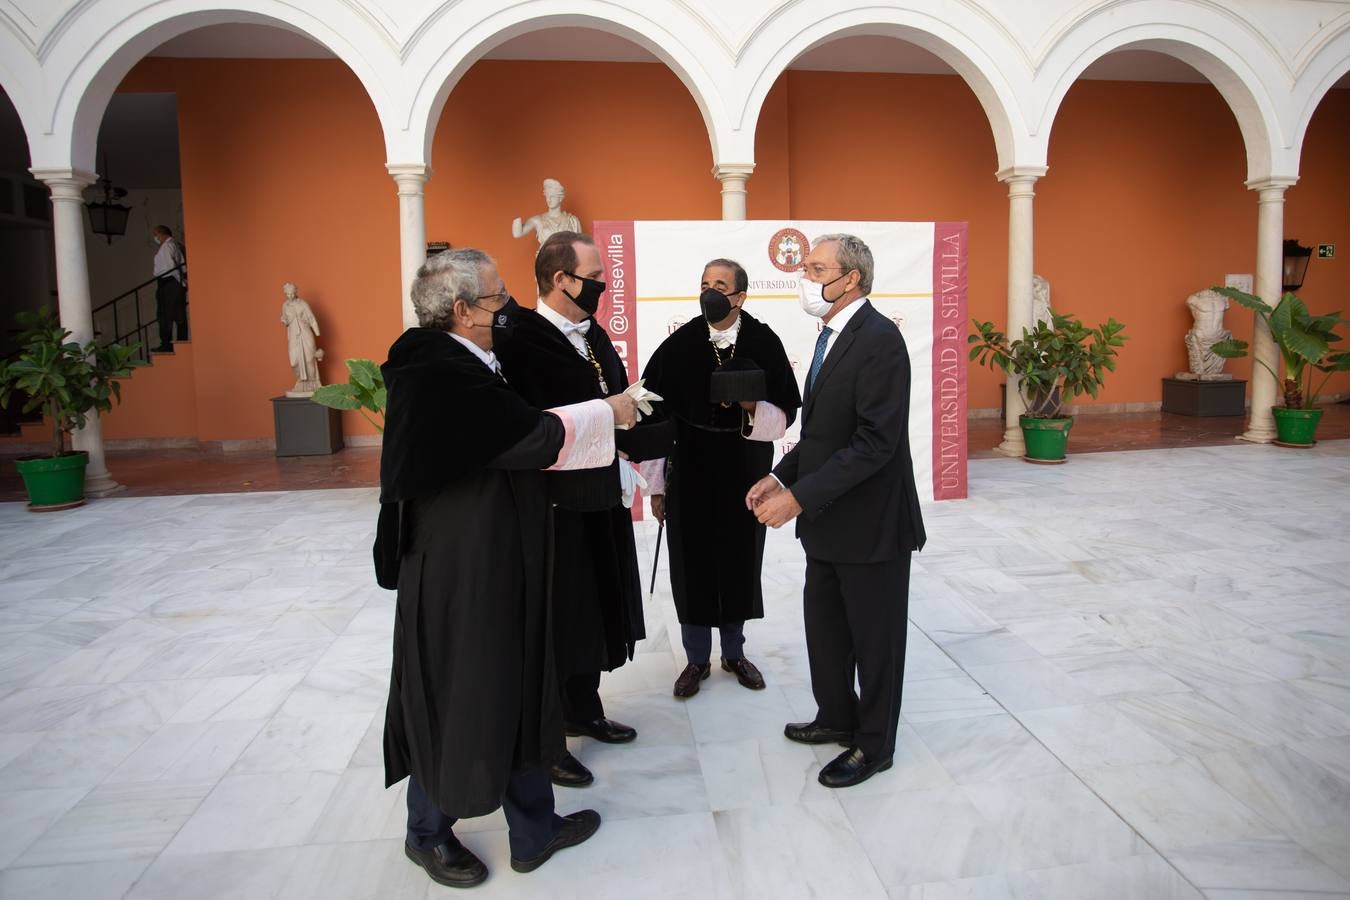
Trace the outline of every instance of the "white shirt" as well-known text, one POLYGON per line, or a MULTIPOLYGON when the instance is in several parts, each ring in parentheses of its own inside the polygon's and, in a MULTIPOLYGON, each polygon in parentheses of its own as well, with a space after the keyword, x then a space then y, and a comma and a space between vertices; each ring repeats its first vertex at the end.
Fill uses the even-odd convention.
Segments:
POLYGON ((588 318, 579 323, 574 323, 553 309, 541 300, 537 307, 537 312, 558 329, 574 347, 581 356, 589 358, 588 347, 584 336, 588 332, 591 320, 588 318))
POLYGON ((174 271, 176 267, 184 262, 184 256, 176 241, 171 237, 167 237, 159 244, 153 260, 153 274, 156 278, 169 273, 182 283, 183 271, 174 271))
POLYGON ((868 298, 860 297, 837 312, 825 326, 831 328, 831 333, 827 339, 825 356, 822 361, 822 368, 824 360, 828 359, 831 350, 840 334, 854 315, 868 298))
POLYGON ((468 349, 493 372, 500 375, 501 371, 500 364, 494 352, 483 349, 468 339, 458 334, 449 333, 451 337, 468 349))
POLYGON ((718 349, 727 349, 736 343, 741 323, 741 318, 739 313, 732 325, 727 329, 720 331, 713 329, 709 324, 709 341, 718 349))

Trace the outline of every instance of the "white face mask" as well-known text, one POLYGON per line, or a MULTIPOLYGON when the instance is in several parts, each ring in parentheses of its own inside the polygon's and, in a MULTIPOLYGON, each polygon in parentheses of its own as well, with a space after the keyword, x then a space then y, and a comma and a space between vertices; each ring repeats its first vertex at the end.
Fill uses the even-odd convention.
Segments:
POLYGON ((807 315, 817 318, 822 318, 829 312, 833 304, 823 297, 823 285, 807 279, 804 272, 799 272, 799 298, 801 307, 807 315))

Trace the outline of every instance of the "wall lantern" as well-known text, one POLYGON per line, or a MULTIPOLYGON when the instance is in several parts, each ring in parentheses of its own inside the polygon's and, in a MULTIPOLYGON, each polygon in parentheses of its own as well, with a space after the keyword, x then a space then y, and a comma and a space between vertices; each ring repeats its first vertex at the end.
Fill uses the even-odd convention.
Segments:
POLYGON ((91 228, 94 234, 106 237, 109 246, 112 242, 112 236, 125 236, 129 214, 132 208, 116 202, 127 195, 127 190, 113 186, 106 172, 106 155, 102 167, 104 173, 97 182, 103 193, 103 202, 90 202, 86 204, 91 228))
POLYGON ((1298 291, 1303 285, 1313 248, 1301 246, 1296 239, 1285 239, 1283 250, 1283 291, 1298 291))

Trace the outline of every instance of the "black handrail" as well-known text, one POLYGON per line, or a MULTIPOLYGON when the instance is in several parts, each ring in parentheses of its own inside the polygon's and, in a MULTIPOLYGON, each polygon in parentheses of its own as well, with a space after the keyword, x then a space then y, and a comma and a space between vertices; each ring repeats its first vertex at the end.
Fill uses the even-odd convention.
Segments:
MULTIPOLYGON (((186 263, 180 263, 171 270, 154 277, 93 309, 91 317, 111 307, 113 320, 113 337, 106 341, 99 341, 102 346, 113 344, 124 343, 133 338, 140 346, 139 355, 143 362, 149 362, 150 346, 148 340, 152 326, 157 325, 157 316, 146 321, 142 319, 139 293, 143 290, 156 284, 160 277, 184 270, 186 263), (133 298, 136 325, 133 329, 122 332, 117 304, 129 298, 133 298)), ((101 332, 96 331, 96 337, 101 337, 101 332)), ((183 304, 187 305, 186 295, 183 304)))

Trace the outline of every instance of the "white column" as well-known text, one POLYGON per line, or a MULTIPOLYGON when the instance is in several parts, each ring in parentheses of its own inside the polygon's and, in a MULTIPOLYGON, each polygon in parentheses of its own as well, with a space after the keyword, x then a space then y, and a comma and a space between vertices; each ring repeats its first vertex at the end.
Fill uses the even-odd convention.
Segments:
POLYGON ((430 167, 420 163, 390 164, 385 166, 398 185, 399 208, 402 310, 403 327, 407 328, 417 326, 417 320, 411 301, 410 291, 418 269, 426 261, 426 234, 424 200, 424 185, 431 175, 430 167))
MULTIPOLYGON (((1033 212, 1034 184, 1048 169, 1043 166, 1015 166, 998 172, 998 178, 1009 185, 1008 302, 1006 332, 1010 340, 1020 337, 1024 328, 1030 329, 1033 324, 1033 212)), ((1025 409, 1018 388, 1017 376, 1009 376, 1006 394, 1006 415, 1004 439, 996 449, 1001 454, 1020 457, 1025 455, 1025 444, 1019 420, 1025 409)))
MULTIPOLYGON (((51 191, 60 323, 71 332, 71 340, 84 344, 94 338, 91 297, 85 246, 84 189, 97 180, 95 174, 71 169, 34 169, 30 170, 35 177, 46 183, 51 191)), ((107 468, 99 414, 92 410, 86 417, 86 425, 72 435, 73 448, 88 453, 85 495, 97 497, 112 493, 123 487, 111 478, 107 468)))
POLYGON ((725 163, 714 166, 713 173, 722 184, 722 220, 745 220, 747 216, 746 205, 746 184, 754 168, 754 163, 725 163))
MULTIPOLYGON (((1258 227, 1255 293, 1273 307, 1279 302, 1283 292, 1283 214, 1284 192, 1295 182, 1296 178, 1282 177, 1249 182, 1247 187, 1258 192, 1258 227)), ((1279 352, 1268 327, 1260 316, 1254 313, 1255 324, 1252 343, 1251 402, 1247 431, 1239 436, 1242 440, 1266 444, 1277 438, 1272 408, 1277 402, 1280 386, 1276 379, 1257 361, 1262 361, 1275 372, 1281 372, 1279 352)))

